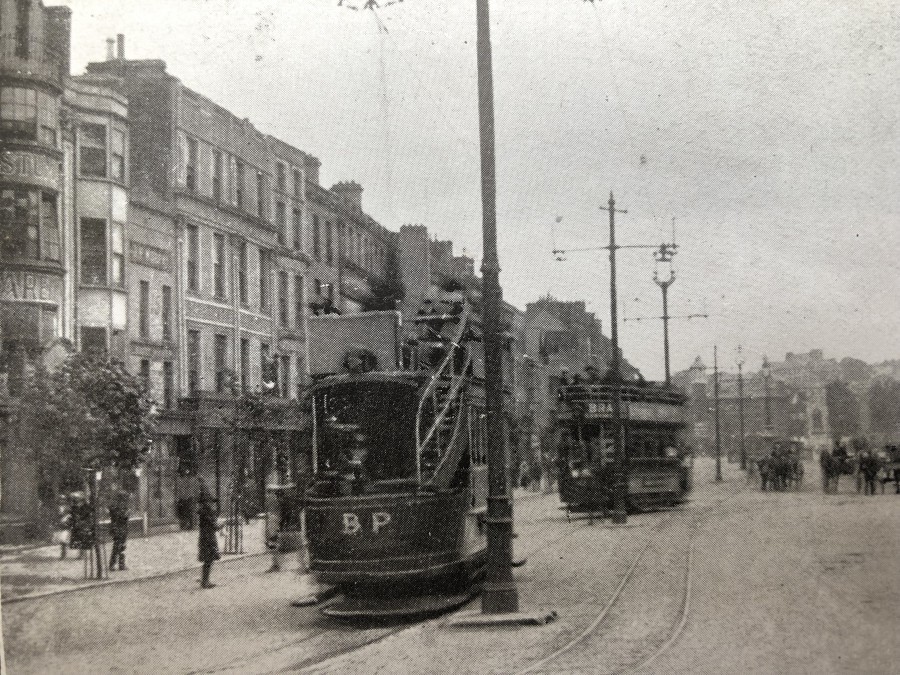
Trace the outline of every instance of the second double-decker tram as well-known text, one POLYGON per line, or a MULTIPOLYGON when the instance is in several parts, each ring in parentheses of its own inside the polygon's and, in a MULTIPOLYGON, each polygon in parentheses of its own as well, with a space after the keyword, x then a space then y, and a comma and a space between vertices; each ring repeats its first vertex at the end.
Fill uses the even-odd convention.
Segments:
MULTIPOLYGON (((683 442, 686 397, 676 389, 653 383, 625 384, 620 387, 623 440, 623 467, 627 480, 627 506, 632 511, 677 504, 683 500, 692 487, 692 459, 683 442)), ((612 386, 607 384, 573 384, 559 388, 556 416, 556 435, 560 498, 569 511, 603 512, 613 507, 614 462, 612 386)))

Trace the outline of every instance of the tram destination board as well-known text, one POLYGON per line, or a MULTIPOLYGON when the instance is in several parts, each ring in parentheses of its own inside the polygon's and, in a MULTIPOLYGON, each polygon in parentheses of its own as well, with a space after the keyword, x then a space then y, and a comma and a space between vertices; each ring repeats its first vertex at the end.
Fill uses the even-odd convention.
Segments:
MULTIPOLYGON (((666 422, 683 424, 686 420, 683 406, 667 403, 636 401, 632 402, 622 401, 621 406, 621 418, 635 421, 666 422)), ((581 415, 582 419, 601 420, 612 419, 612 401, 590 401, 581 404, 581 415)), ((557 414, 562 418, 571 419, 574 413, 572 409, 563 408, 557 414)))

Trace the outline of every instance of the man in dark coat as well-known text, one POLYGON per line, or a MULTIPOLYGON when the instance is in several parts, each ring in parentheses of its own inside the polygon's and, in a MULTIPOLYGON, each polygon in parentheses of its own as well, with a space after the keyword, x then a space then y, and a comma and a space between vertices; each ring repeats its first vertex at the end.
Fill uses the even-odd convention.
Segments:
POLYGON ((198 545, 198 560, 203 563, 201 583, 202 588, 211 588, 216 586, 209 581, 213 562, 220 559, 217 537, 217 515, 215 509, 215 500, 207 490, 203 489, 200 494, 198 501, 198 528, 199 532, 198 545))
POLYGON ((758 471, 760 478, 762 491, 766 491, 769 486, 769 481, 772 469, 771 461, 769 456, 764 456, 757 460, 758 471))
POLYGON ((128 570, 125 563, 125 554, 128 531, 129 513, 129 493, 123 490, 116 490, 109 508, 110 520, 110 531, 112 539, 112 552, 109 563, 109 570, 113 571, 117 563, 120 571, 128 570))
POLYGON ((831 490, 832 476, 834 472, 834 461, 831 452, 826 448, 820 452, 820 463, 823 485, 823 492, 828 494, 831 490))
POLYGON ((875 496, 875 483, 877 475, 880 469, 880 462, 873 452, 870 450, 861 456, 860 461, 860 469, 865 480, 864 493, 871 496, 875 496))

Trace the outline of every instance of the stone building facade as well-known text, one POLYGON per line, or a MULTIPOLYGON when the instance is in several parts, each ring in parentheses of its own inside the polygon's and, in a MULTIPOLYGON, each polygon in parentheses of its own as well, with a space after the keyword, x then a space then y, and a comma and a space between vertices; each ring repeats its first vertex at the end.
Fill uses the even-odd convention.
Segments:
POLYGON ((66 84, 70 14, 69 9, 44 7, 42 2, 0 1, 0 194, 0 373, 0 453, 3 459, 0 475, 3 499, 0 514, 4 526, 17 524, 37 508, 34 467, 25 457, 15 457, 6 420, 10 411, 10 395, 16 396, 25 377, 55 343, 73 338, 72 303, 75 281, 67 271, 76 253, 71 227, 71 181, 64 185, 63 170, 72 146, 63 139, 63 96, 66 84))
MULTIPOLYGON (((405 226, 392 233, 363 210, 361 186, 352 180, 321 186, 319 159, 262 131, 168 74, 164 61, 126 59, 124 37, 108 41, 107 60, 89 64, 84 75, 70 76, 70 9, 44 6, 41 1, 0 0, 0 280, 0 421, 8 415, 23 380, 41 360, 51 365, 71 350, 103 349, 144 380, 156 405, 157 431, 133 506, 150 524, 174 522, 179 499, 187 497, 198 475, 225 505, 238 490, 245 494, 249 511, 261 506, 267 484, 301 468, 278 460, 302 461, 309 429, 298 402, 310 374, 305 316, 310 313, 395 308, 414 314, 424 300, 452 282, 461 285, 474 303, 480 304, 480 283, 471 257, 453 255, 452 242, 431 240, 424 226, 405 226), (275 412, 256 431, 238 428, 243 393, 264 395, 275 412)), ((8 524, 39 520, 36 467, 10 447, 7 424, 0 424, 3 538, 10 541, 8 524)), ((527 397, 525 351, 513 339, 524 331, 523 314, 506 303, 511 355, 506 371, 506 386, 521 405, 527 397)))

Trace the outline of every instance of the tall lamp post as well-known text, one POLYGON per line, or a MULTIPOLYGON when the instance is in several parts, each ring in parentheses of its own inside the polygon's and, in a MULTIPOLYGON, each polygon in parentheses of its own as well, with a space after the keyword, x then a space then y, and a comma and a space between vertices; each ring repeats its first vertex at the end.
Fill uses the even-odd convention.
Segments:
POLYGON ((714 346, 714 413, 715 435, 715 459, 716 463, 715 476, 715 481, 720 483, 723 479, 721 465, 721 445, 720 422, 720 403, 719 378, 717 362, 717 346, 714 346))
POLYGON ((489 0, 477 0, 477 55, 483 242, 482 282, 483 286, 483 327, 485 355, 485 388, 487 413, 488 477, 487 549, 486 575, 482 595, 482 612, 486 614, 507 614, 517 612, 519 607, 517 590, 512 573, 512 504, 507 473, 506 438, 503 410, 504 395, 500 330, 502 303, 502 292, 499 282, 499 261, 497 247, 494 107, 489 16, 489 0))
POLYGON ((674 245, 670 246, 663 244, 654 254, 657 266, 654 272, 654 281, 661 289, 662 293, 663 313, 662 317, 663 323, 664 351, 665 381, 666 387, 671 385, 668 323, 669 319, 667 297, 668 288, 674 283, 676 275, 671 263, 675 250, 674 245), (665 277, 660 275, 659 266, 660 262, 667 266, 665 277))
POLYGON ((764 435, 769 437, 774 436, 772 424, 770 393, 770 387, 771 367, 766 356, 764 356, 761 368, 761 372, 764 383, 764 435))
POLYGON ((742 368, 744 361, 741 348, 739 345, 738 350, 737 364, 738 368, 738 401, 739 427, 740 469, 747 469, 747 461, 745 439, 744 397, 743 392, 743 385, 742 368))

